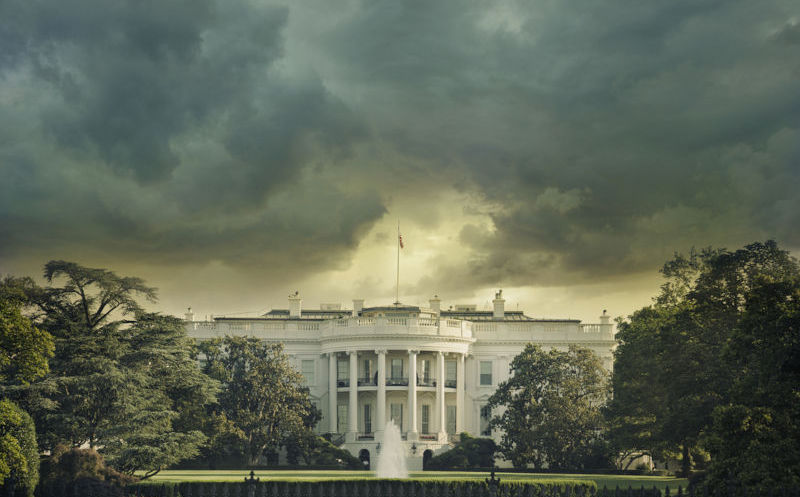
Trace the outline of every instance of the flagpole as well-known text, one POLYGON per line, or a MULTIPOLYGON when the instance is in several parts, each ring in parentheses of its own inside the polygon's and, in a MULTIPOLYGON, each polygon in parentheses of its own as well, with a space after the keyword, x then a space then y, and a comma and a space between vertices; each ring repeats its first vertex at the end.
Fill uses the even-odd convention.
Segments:
POLYGON ((400 258, 400 241, 399 222, 398 218, 397 229, 397 260, 396 283, 396 296, 395 305, 399 305, 399 280, 400 258))

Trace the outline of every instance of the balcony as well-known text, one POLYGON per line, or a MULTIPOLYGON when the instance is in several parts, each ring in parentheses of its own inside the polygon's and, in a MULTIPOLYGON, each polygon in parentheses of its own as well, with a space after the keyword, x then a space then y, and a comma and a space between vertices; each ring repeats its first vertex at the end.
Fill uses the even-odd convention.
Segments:
POLYGON ((430 378, 417 378, 417 384, 418 386, 429 387, 434 387, 436 386, 436 382, 434 379, 430 378))
POLYGON ((386 386, 408 386, 408 377, 387 377, 386 380, 386 386))
POLYGON ((371 378, 367 377, 361 378, 358 379, 358 386, 377 386, 377 374, 375 377, 371 378))
POLYGON ((367 433, 360 433, 357 435, 357 439, 360 440, 374 440, 374 433, 370 432, 365 432, 367 433))

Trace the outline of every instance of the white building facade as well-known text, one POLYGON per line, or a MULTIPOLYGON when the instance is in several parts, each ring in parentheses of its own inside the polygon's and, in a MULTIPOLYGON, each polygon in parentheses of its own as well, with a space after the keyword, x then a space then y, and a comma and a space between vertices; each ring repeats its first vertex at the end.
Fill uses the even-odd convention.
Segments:
POLYGON ((477 436, 493 436, 499 440, 499 434, 487 432, 489 414, 484 407, 499 383, 508 379, 510 362, 531 342, 546 348, 566 349, 572 343, 592 349, 610 371, 616 344, 612 323, 604 311, 598 324, 584 324, 577 320, 532 319, 517 311, 506 311, 501 291, 496 294, 491 311, 479 311, 473 306, 459 306, 441 311, 438 296, 431 299, 429 308, 397 304, 381 307, 364 307, 364 300, 354 300, 352 310, 344 310, 338 305, 322 305, 320 309, 304 310, 299 294, 289 296, 289 310, 273 310, 258 318, 215 318, 205 321, 195 321, 192 312, 186 314, 188 334, 200 341, 228 335, 246 335, 272 342, 282 342, 293 363, 305 376, 313 401, 324 414, 317 431, 331 433, 334 442, 375 467, 386 422, 393 421, 403 434, 409 470, 420 470, 424 459, 450 449, 462 431, 477 436))

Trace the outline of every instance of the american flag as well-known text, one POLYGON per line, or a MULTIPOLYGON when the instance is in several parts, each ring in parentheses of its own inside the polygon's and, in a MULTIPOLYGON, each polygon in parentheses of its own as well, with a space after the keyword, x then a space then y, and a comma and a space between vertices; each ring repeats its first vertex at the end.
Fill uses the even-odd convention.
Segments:
POLYGON ((401 249, 405 247, 404 246, 402 236, 401 234, 398 234, 398 237, 399 245, 401 249))

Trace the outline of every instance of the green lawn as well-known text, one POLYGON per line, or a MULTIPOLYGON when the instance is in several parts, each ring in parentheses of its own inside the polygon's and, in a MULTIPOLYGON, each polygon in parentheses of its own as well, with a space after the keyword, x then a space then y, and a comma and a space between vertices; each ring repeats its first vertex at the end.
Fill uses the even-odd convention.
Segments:
MULTIPOLYGON (((508 473, 497 473, 500 478, 507 481, 568 479, 575 480, 594 480, 601 489, 604 485, 610 488, 618 487, 623 488, 644 486, 649 489, 655 486, 663 491, 667 485, 674 492, 679 485, 685 487, 688 480, 671 477, 655 476, 598 475, 564 474, 508 473)), ((373 477, 374 473, 366 471, 341 471, 263 470, 254 472, 260 480, 297 480, 360 479, 373 477)), ((250 474, 248 470, 168 470, 161 472, 150 480, 168 482, 191 481, 241 481, 250 474)), ((427 471, 410 473, 409 477, 417 479, 456 478, 469 479, 484 479, 489 473, 473 472, 451 472, 427 471)))

